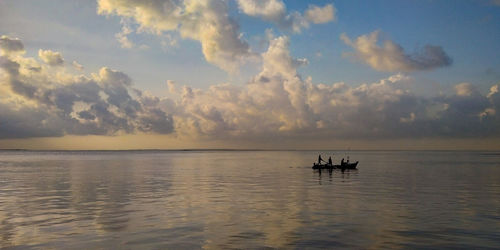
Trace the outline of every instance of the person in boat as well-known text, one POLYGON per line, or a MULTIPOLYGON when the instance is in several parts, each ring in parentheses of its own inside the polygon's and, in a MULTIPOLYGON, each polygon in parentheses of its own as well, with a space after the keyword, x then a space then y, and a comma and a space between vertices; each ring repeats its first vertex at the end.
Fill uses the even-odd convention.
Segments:
POLYGON ((321 157, 321 155, 319 155, 318 160, 318 165, 321 165, 321 163, 323 160, 321 157))
POLYGON ((344 165, 344 158, 342 158, 341 163, 341 165, 344 165))
POLYGON ((328 160, 328 164, 331 165, 332 165, 332 160, 331 155, 328 160))

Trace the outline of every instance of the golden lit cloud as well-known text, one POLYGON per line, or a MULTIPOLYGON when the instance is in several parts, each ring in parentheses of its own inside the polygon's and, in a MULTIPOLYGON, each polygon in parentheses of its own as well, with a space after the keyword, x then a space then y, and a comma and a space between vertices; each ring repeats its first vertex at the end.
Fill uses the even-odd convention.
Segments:
POLYGON ((310 5, 303 15, 295 11, 288 13, 284 2, 280 0, 238 0, 238 6, 241 12, 247 15, 261 18, 261 19, 272 22, 282 29, 286 30, 290 30, 296 33, 300 33, 303 28, 308 28, 311 22, 315 24, 327 23, 331 21, 335 20, 335 9, 333 4, 328 4, 323 7, 321 7, 314 5, 310 5))
MULTIPOLYGON (((177 1, 169 0, 155 1, 151 0, 143 1, 121 0, 98 0, 98 13, 104 15, 116 15, 128 20, 134 20, 139 26, 136 32, 147 32, 163 36, 170 32, 175 31, 180 33, 181 37, 195 40, 201 42, 202 50, 206 60, 229 72, 236 72, 238 68, 251 54, 248 44, 242 40, 237 23, 227 16, 228 7, 226 2, 213 0, 197 1, 177 1)), ((121 32, 116 35, 122 47, 129 48, 134 47, 133 43, 126 36, 132 32, 130 27, 126 25, 127 21, 123 22, 124 26, 121 32)))
POLYGON ((41 48, 38 52, 38 55, 41 60, 47 64, 53 66, 60 66, 64 64, 64 60, 59 52, 55 52, 50 50, 43 50, 41 48))

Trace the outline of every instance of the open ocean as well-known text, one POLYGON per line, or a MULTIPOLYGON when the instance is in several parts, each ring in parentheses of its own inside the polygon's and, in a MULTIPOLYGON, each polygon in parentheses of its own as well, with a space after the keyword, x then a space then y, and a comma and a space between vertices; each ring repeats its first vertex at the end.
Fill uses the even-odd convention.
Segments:
POLYGON ((12 248, 129 249, 210 249, 233 248, 250 249, 273 248, 308 249, 341 248, 446 248, 455 249, 500 248, 500 152, 406 151, 349 151, 351 161, 360 161, 357 171, 314 171, 310 168, 320 152, 325 160, 331 153, 335 164, 346 155, 341 151, 0 151, 0 247, 12 248))

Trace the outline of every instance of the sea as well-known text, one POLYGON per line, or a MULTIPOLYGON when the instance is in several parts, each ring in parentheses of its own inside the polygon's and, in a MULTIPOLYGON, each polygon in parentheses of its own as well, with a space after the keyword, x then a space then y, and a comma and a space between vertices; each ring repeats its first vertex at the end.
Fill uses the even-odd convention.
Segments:
POLYGON ((343 249, 500 249, 500 152, 490 151, 237 151, 230 150, 174 151, 149 150, 134 151, 0 151, 0 247, 8 249, 343 249), (331 155, 335 164, 343 158, 359 162, 357 170, 316 171, 310 168, 320 153, 325 160, 331 155))

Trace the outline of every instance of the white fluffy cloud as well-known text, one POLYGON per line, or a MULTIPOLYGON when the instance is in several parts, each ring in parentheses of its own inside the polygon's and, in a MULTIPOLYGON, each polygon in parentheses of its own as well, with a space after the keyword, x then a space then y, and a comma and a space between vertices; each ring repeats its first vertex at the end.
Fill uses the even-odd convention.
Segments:
POLYGON ((54 66, 60 66, 64 64, 64 60, 59 52, 55 52, 50 50, 43 50, 41 48, 38 52, 38 55, 41 60, 49 65, 54 66))
POLYGON ((259 1, 247 0, 238 0, 238 5, 240 10, 247 15, 261 17, 267 20, 272 21, 278 21, 282 19, 286 16, 286 7, 282 0, 263 0, 259 1))
POLYGON ((353 41, 344 34, 341 35, 341 39, 348 45, 354 49, 354 52, 344 53, 344 55, 364 63, 379 71, 387 71, 392 72, 396 71, 407 72, 425 70, 430 70, 441 67, 451 65, 452 61, 451 59, 440 46, 426 45, 419 51, 412 54, 407 54, 401 46, 389 40, 384 40, 382 46, 378 46, 380 31, 375 31, 369 34, 360 36, 353 41))
MULTIPOLYGON (((144 0, 140 1, 126 0, 98 0, 98 13, 105 15, 116 15, 128 20, 135 21, 139 26, 136 32, 148 32, 160 35, 166 35, 166 33, 176 31, 180 33, 181 37, 196 40, 200 42, 202 46, 202 50, 206 60, 227 71, 233 72, 251 55, 249 47, 247 43, 241 39, 238 24, 228 16, 228 7, 226 1, 212 0, 186 0, 182 1, 174 0, 144 0)), ((122 46, 127 47, 134 46, 128 39, 127 35, 131 33, 130 27, 126 27, 117 36, 122 46)))
POLYGON ((309 21, 316 24, 329 22, 335 19, 335 9, 332 3, 321 7, 312 4, 303 15, 295 11, 288 13, 287 12, 286 6, 282 0, 237 0, 240 11, 247 15, 261 18, 264 20, 275 23, 279 28, 292 31, 298 33, 304 28, 310 27, 309 21))

